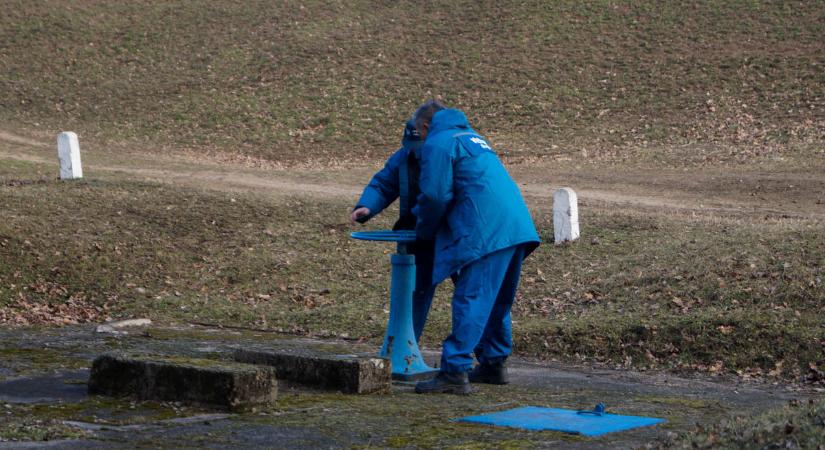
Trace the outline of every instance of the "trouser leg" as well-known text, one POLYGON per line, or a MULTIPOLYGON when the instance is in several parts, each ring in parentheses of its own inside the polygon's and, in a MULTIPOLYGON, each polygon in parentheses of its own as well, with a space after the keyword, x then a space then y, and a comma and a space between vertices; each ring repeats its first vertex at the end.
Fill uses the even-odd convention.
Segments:
POLYGON ((452 302, 452 334, 444 341, 441 362, 443 372, 464 372, 472 368, 473 362, 472 353, 482 337, 506 273, 517 247, 511 247, 490 254, 462 268, 457 278, 455 291, 452 302))
POLYGON ((432 275, 434 255, 434 242, 423 242, 421 243, 416 243, 413 252, 415 256, 416 268, 416 278, 415 289, 413 293, 412 313, 414 334, 416 341, 419 341, 423 332, 436 288, 432 281, 432 275))
POLYGON ((514 301, 520 278, 521 267, 524 256, 524 246, 518 246, 515 250, 509 263, 501 286, 498 292, 482 337, 474 352, 480 364, 494 364, 505 361, 512 351, 512 329, 510 311, 514 301))
POLYGON ((413 298, 413 327, 416 341, 420 341, 423 331, 425 327, 431 305, 436 289, 436 285, 431 285, 426 288, 414 291, 413 298))

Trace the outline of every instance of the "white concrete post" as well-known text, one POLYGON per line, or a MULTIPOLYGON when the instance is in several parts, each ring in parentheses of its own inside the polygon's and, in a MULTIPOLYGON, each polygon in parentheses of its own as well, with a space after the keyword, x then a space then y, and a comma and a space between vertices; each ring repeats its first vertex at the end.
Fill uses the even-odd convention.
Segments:
POLYGON ((577 201, 577 195, 571 188, 561 188, 556 191, 553 196, 553 215, 554 239, 556 244, 560 244, 566 241, 573 241, 579 238, 580 234, 579 227, 577 201))
POLYGON ((82 170, 78 137, 74 132, 62 132, 57 136, 58 150, 58 155, 60 163, 60 179, 77 179, 82 178, 82 170))

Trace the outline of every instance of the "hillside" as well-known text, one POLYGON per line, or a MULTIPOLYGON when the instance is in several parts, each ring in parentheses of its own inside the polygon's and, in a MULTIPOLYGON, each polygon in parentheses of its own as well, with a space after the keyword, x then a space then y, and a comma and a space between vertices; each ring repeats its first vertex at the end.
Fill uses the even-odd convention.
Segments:
POLYGON ((45 134, 72 128, 88 141, 127 144, 121 148, 188 149, 253 156, 281 162, 377 159, 398 142, 402 122, 420 101, 435 95, 467 111, 472 122, 512 159, 572 153, 617 159, 635 155, 674 162, 751 160, 766 157, 820 155, 825 135, 825 2, 689 1, 649 2, 568 1, 410 2, 269 2, 258 0, 209 2, 81 0, 77 2, 0 0, 0 127, 45 134))

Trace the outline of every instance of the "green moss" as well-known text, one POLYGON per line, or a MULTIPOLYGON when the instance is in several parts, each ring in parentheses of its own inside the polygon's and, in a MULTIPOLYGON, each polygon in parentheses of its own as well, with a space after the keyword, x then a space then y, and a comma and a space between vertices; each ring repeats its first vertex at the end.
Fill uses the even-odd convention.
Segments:
MULTIPOLYGON (((493 442, 496 447, 497 448, 505 450, 514 450, 519 449, 532 448, 536 446, 536 442, 528 440, 498 440, 493 442)), ((490 448, 490 442, 478 442, 474 443, 459 444, 448 447, 449 449, 462 450, 481 450, 490 448)))
POLYGON ((0 441, 44 441, 60 439, 78 439, 91 437, 88 432, 64 424, 63 421, 75 421, 116 426, 156 422, 199 413, 202 410, 155 402, 133 402, 127 400, 95 396, 76 403, 40 404, 35 405, 17 404, 8 405, 5 409, 4 415, 0 416, 0 441))
POLYGON ((35 364, 45 364, 66 358, 65 353, 57 350, 45 348, 0 348, 0 356, 5 360, 21 359, 29 361, 35 364))
POLYGON ((45 441, 63 439, 79 439, 89 436, 86 432, 58 423, 47 421, 43 421, 32 419, 23 419, 15 421, 7 418, 0 418, 0 442, 9 441, 15 442, 38 441, 38 442, 45 441))
POLYGON ((199 326, 189 327, 184 327, 173 325, 163 325, 164 320, 159 320, 145 331, 145 337, 160 341, 189 342, 211 342, 218 341, 229 343, 271 343, 275 344, 282 339, 288 339, 292 337, 272 332, 264 332, 252 330, 244 330, 240 325, 238 329, 220 328, 220 320, 213 329, 199 326))
POLYGON ((121 351, 107 354, 120 358, 162 364, 169 364, 178 366, 236 372, 249 372, 257 369, 257 366, 249 364, 237 362, 227 359, 227 355, 221 354, 215 354, 216 358, 183 356, 179 355, 161 354, 146 352, 128 351, 126 352, 121 351))
POLYGON ((758 415, 724 420, 713 426, 699 428, 691 433, 684 433, 674 438, 663 440, 649 448, 670 449, 708 449, 723 448, 738 449, 761 448, 819 448, 825 440, 825 402, 821 399, 812 399, 806 402, 794 402, 783 408, 773 409, 758 415))
POLYGON ((18 406, 13 412, 20 416, 29 416, 41 419, 56 421, 63 421, 67 420, 94 423, 102 423, 112 425, 124 425, 155 422, 194 414, 204 410, 197 408, 150 401, 133 401, 129 399, 100 396, 92 396, 85 400, 73 403, 43 404, 28 406, 18 406))
POLYGON ((695 398, 690 398, 682 396, 676 397, 644 396, 639 398, 646 402, 662 404, 672 406, 679 406, 689 408, 694 410, 718 407, 720 405, 718 400, 711 401, 711 400, 695 398))
POLYGON ((51 371, 57 369, 76 369, 88 367, 90 362, 88 359, 73 356, 65 350, 59 350, 47 348, 16 348, 10 345, 14 344, 6 344, 5 348, 0 348, 0 360, 2 360, 5 368, 11 369, 17 376, 37 374, 51 371))
MULTIPOLYGON (((604 401, 611 405, 625 405, 623 413, 649 414, 653 411, 670 422, 685 422, 685 415, 697 417, 707 411, 695 411, 692 405, 707 406, 699 403, 684 402, 677 398, 636 396, 628 398, 626 393, 598 391, 574 390, 563 392, 549 392, 545 390, 514 386, 503 388, 479 386, 474 394, 467 397, 420 395, 411 392, 411 387, 394 386, 392 394, 388 396, 350 396, 332 393, 299 393, 282 391, 276 405, 262 412, 264 416, 249 419, 263 423, 317 427, 320 433, 334 437, 343 430, 357 430, 360 435, 369 436, 372 441, 380 440, 382 446, 401 448, 412 446, 423 448, 444 448, 452 445, 472 447, 480 443, 496 446, 530 447, 536 443, 549 440, 558 441, 584 442, 584 437, 555 432, 540 432, 458 423, 452 420, 464 416, 530 405, 572 408, 581 408, 588 404, 604 401), (680 406, 664 411, 659 407, 662 403, 680 406)), ((721 409, 710 413, 724 417, 728 412, 721 409)), ((669 422, 664 428, 673 427, 669 422)))

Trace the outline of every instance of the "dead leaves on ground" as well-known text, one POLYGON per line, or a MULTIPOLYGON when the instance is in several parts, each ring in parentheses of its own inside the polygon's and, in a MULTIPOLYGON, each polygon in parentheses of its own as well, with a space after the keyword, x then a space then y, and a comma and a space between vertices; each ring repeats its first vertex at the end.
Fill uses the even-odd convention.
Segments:
POLYGON ((0 324, 16 326, 47 325, 70 325, 82 323, 102 321, 108 314, 108 304, 100 306, 88 300, 83 293, 71 295, 67 300, 57 303, 42 303, 30 300, 21 294, 17 298, 12 300, 9 305, 0 307, 0 324))

